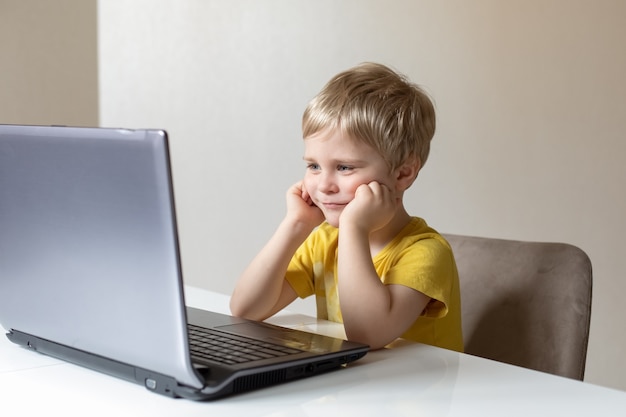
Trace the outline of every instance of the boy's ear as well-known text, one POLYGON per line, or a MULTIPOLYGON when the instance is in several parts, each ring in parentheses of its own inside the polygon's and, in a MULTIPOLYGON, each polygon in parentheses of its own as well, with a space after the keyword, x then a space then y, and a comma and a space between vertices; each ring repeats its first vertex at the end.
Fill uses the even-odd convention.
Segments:
POLYGON ((412 185, 416 178, 421 168, 421 162, 419 158, 415 157, 416 158, 411 158, 400 166, 396 171, 396 177, 398 188, 403 191, 407 189, 412 185))

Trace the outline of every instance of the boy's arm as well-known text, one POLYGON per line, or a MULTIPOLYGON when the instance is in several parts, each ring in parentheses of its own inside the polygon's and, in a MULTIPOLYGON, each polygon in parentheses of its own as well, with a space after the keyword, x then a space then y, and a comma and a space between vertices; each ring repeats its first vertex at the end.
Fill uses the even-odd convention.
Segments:
POLYGON ((386 186, 374 182, 359 187, 353 201, 346 207, 340 219, 340 229, 337 266, 339 295, 344 326, 348 339, 368 344, 373 349, 381 348, 402 335, 420 315, 430 300, 428 296, 411 288, 400 285, 386 285, 382 283, 373 265, 370 244, 370 233, 383 227, 389 222, 398 208, 399 201, 386 186))
POLYGON ((244 271, 238 281, 231 297, 230 304, 231 311, 233 315, 255 320, 264 320, 279 311, 293 301, 297 296, 295 292, 284 278, 289 263, 296 250, 310 232, 301 230, 284 220, 264 247, 252 261, 244 271))
POLYGON ((233 315, 255 320, 263 320, 271 316, 292 302, 298 296, 285 278, 286 271, 293 255, 315 227, 319 225, 324 219, 320 209, 311 204, 308 195, 300 182, 290 187, 287 193, 287 214, 265 246, 244 271, 238 281, 231 297, 230 306, 233 315))
POLYGON ((420 315, 430 300, 428 296, 411 288, 401 285, 387 285, 383 284, 373 266, 368 239, 368 234, 352 228, 342 228, 339 241, 338 258, 339 293, 342 315, 347 339, 368 344, 373 349, 381 348, 402 335, 420 315))

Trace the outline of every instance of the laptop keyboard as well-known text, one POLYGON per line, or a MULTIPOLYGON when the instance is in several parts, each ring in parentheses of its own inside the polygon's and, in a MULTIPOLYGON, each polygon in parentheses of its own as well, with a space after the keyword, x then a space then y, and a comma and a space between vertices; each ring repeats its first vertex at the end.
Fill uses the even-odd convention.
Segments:
POLYGON ((189 344, 192 357, 208 360, 230 365, 271 358, 296 354, 301 352, 300 350, 257 340, 230 334, 214 329, 205 328, 188 324, 189 344))

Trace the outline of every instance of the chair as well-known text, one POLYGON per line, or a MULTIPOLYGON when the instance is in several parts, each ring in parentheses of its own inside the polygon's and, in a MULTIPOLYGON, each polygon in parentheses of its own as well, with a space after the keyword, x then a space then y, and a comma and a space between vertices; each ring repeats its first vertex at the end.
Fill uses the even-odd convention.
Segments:
POLYGON ((592 266, 589 258, 582 250, 570 244, 529 242, 444 234, 452 247, 459 272, 465 352, 473 355, 583 381, 590 324, 592 289, 592 266))

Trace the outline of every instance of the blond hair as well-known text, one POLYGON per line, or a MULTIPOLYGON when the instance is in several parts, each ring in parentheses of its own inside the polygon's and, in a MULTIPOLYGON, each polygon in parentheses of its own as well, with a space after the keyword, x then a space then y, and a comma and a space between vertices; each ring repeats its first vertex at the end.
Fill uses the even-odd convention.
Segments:
POLYGON ((399 167, 413 157, 419 158, 420 166, 425 165, 430 149, 430 142, 435 132, 436 123, 434 106, 426 93, 417 85, 411 82, 404 76, 381 64, 371 63, 364 63, 335 75, 309 103, 303 114, 302 124, 303 138, 307 138, 326 129, 339 128, 352 139, 364 142, 378 151, 392 171, 399 167))

